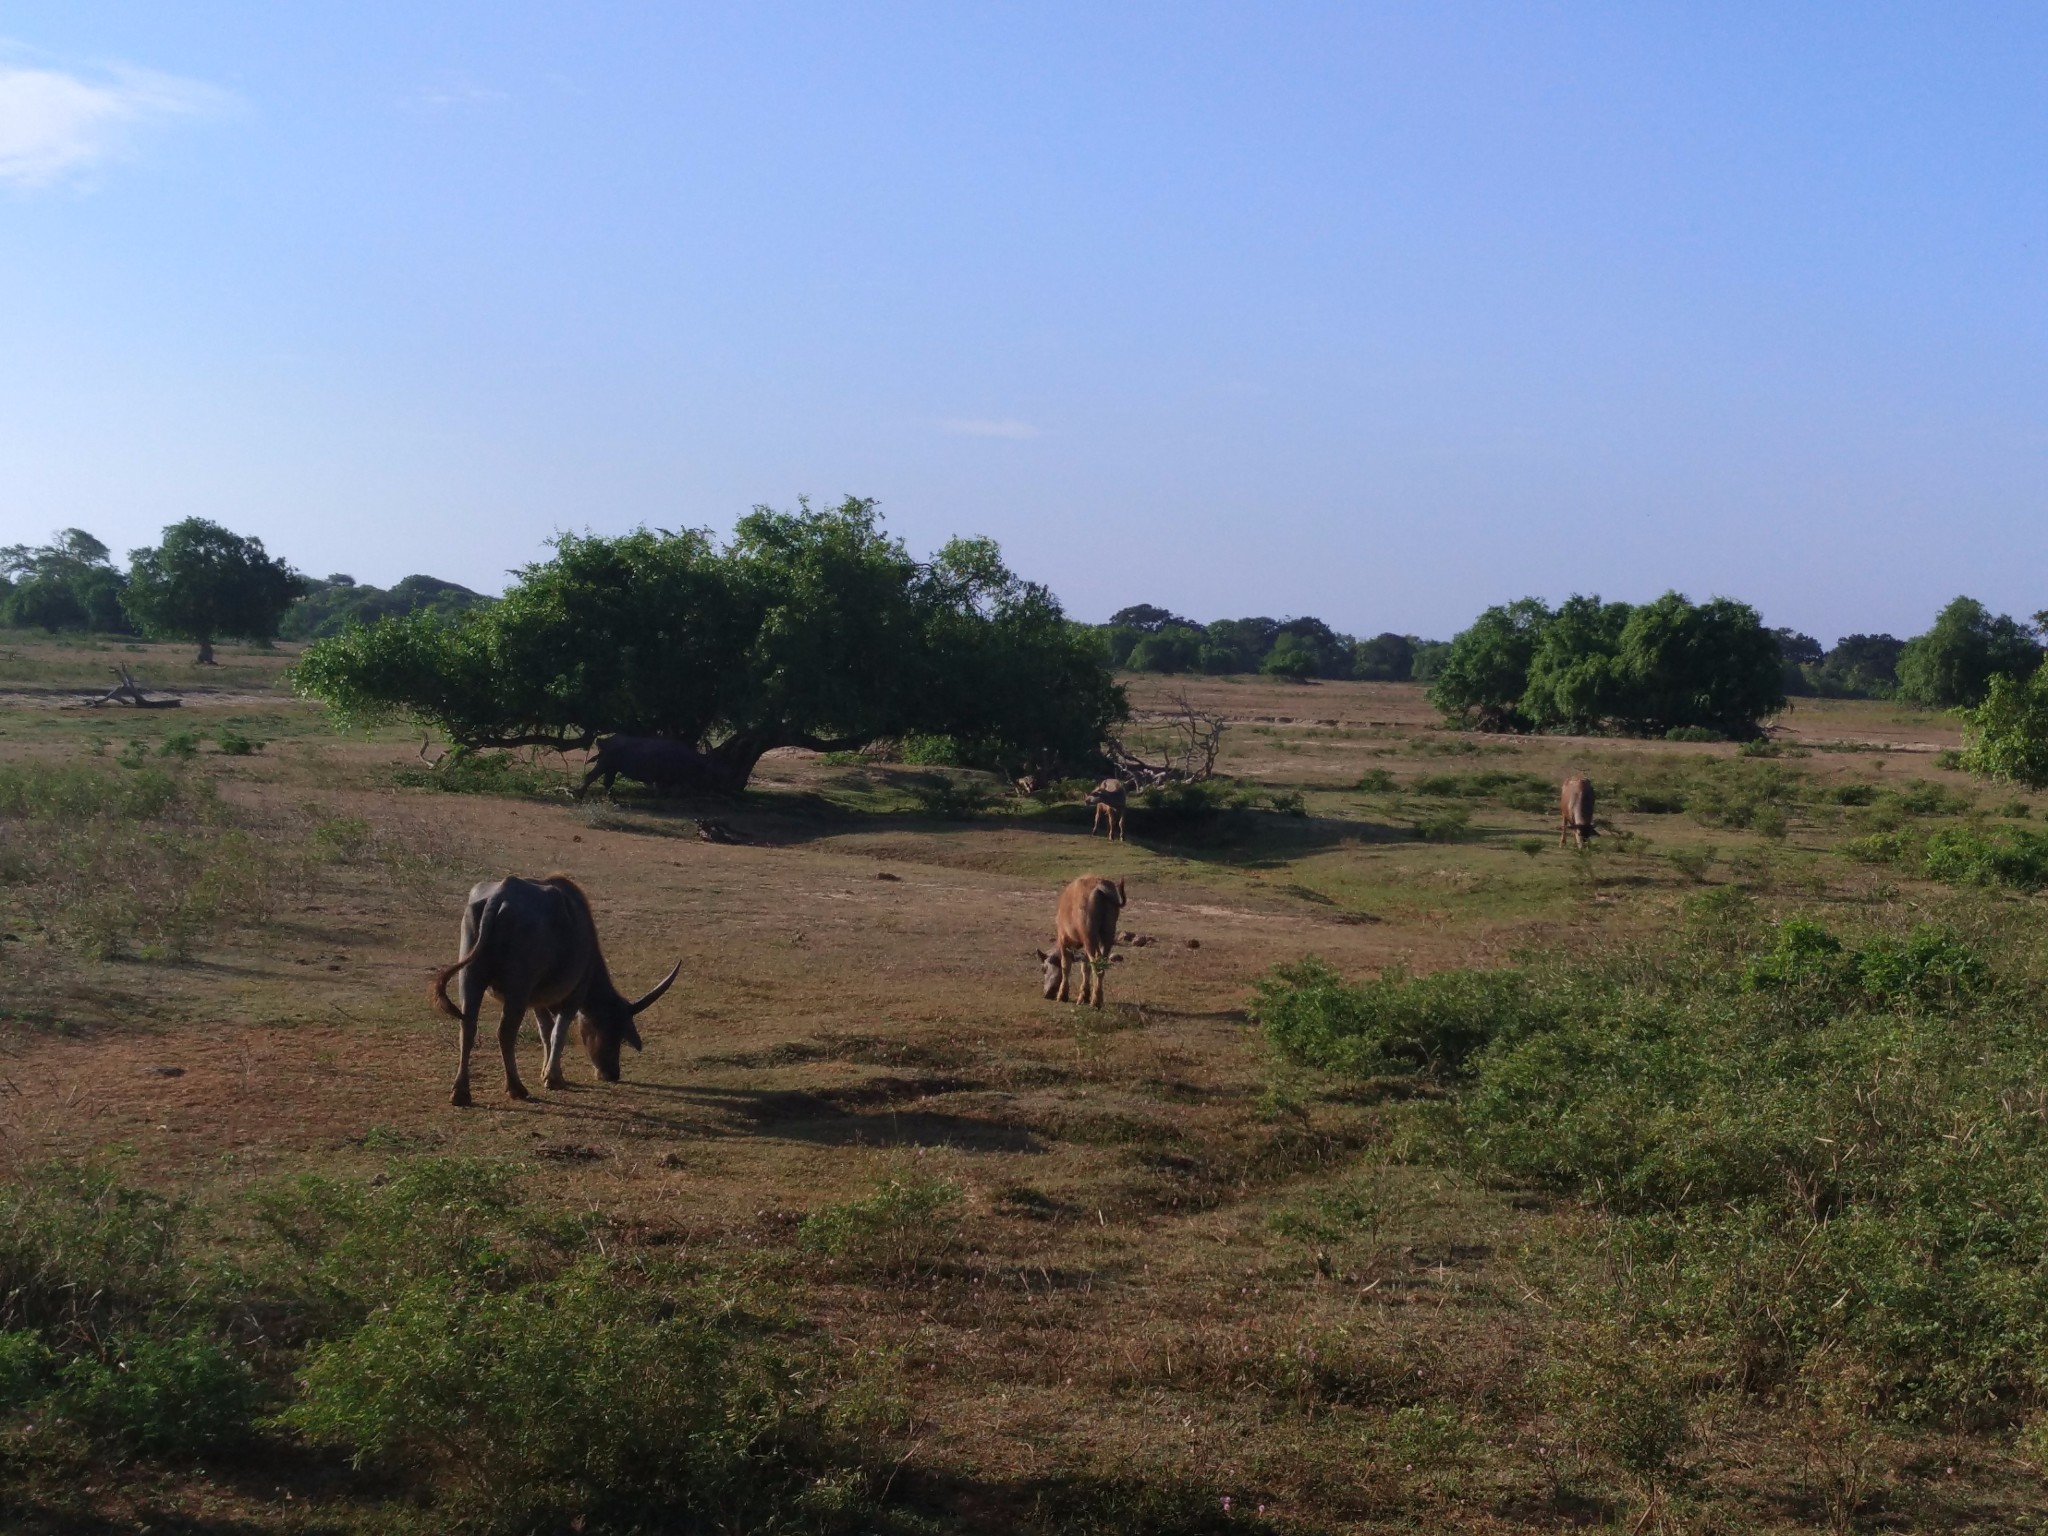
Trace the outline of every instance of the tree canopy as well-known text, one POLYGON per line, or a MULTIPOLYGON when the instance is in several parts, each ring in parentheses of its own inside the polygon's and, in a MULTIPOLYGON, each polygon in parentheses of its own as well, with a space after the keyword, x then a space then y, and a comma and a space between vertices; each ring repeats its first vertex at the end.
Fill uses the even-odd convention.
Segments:
POLYGON ((1575 596, 1553 611, 1535 597, 1488 609, 1453 641, 1429 696, 1446 715, 1488 729, 1613 730, 1655 735, 1686 729, 1705 729, 1733 737, 1754 735, 1762 719, 1785 706, 1779 641, 1747 605, 1721 598, 1697 605, 1673 591, 1648 604, 1604 603, 1597 597, 1575 596))
POLYGON ((132 550, 130 578, 121 602, 131 619, 151 638, 182 639, 198 643, 201 662, 211 661, 211 643, 224 637, 268 641, 276 638, 282 616, 303 589, 303 579, 286 563, 268 556, 260 539, 242 536, 206 519, 190 518, 168 527, 158 548, 132 550))
POLYGON ((1897 659, 1898 696, 1910 702, 1940 708, 1975 705, 1985 699, 1992 676, 2002 675, 2025 681, 2040 665, 2043 653, 2030 625, 2006 615, 1992 615, 1980 601, 1958 596, 1941 611, 1929 632, 1905 643, 1897 659))
POLYGON ((71 528, 57 533, 50 544, 38 547, 21 544, 0 548, 0 576, 6 583, 4 598, 0 598, 0 620, 14 627, 121 633, 131 628, 120 602, 126 579, 111 565, 108 546, 83 529, 71 528))
POLYGON ((662 735, 703 747, 711 763, 706 788, 743 789, 761 755, 782 746, 839 751, 910 733, 953 736, 965 761, 1006 768, 1094 765, 1104 735, 1126 711, 1092 631, 1068 623, 1048 590, 1013 576, 990 540, 957 539, 924 564, 883 531, 875 502, 850 497, 834 507, 783 512, 757 506, 723 546, 707 531, 560 537, 552 559, 526 567, 500 602, 450 618, 428 612, 384 620, 312 644, 294 672, 299 691, 324 700, 345 721, 399 716, 443 731, 461 746, 588 745, 602 733, 662 735))
POLYGON ((357 582, 348 575, 331 575, 323 580, 307 580, 307 593, 286 611, 279 629, 280 637, 296 641, 341 634, 351 623, 366 623, 428 609, 450 616, 490 602, 491 598, 455 583, 416 573, 405 577, 388 590, 357 582))

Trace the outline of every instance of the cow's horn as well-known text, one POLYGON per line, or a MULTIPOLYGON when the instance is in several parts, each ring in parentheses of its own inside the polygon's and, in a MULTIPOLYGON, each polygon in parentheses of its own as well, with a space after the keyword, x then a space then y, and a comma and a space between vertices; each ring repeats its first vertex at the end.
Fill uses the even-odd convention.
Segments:
POLYGON ((636 1015, 650 1006, 666 992, 679 975, 683 962, 680 958, 675 966, 665 978, 643 997, 629 1005, 629 1013, 636 1015))

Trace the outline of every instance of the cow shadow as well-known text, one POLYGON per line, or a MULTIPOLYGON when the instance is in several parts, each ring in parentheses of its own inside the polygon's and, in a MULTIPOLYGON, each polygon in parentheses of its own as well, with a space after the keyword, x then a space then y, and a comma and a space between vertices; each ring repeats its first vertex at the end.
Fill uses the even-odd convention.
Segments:
POLYGON ((972 1091, 982 1086, 965 1079, 878 1079, 836 1090, 750 1089, 636 1080, 630 1085, 637 1103, 626 1103, 579 1084, 551 1091, 543 1101, 558 1115, 634 1139, 657 1138, 719 1139, 747 1136, 825 1146, 939 1148, 985 1153, 1040 1154, 1048 1149, 1032 1128, 1000 1119, 926 1108, 895 1108, 894 1104, 951 1092, 972 1091))

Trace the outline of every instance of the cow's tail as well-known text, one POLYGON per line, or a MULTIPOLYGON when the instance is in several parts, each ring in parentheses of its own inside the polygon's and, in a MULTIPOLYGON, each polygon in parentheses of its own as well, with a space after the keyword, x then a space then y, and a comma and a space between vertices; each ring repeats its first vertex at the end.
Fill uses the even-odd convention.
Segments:
POLYGON ((462 1012, 450 999, 447 993, 447 983, 475 960, 484 949, 491 910, 488 903, 479 922, 476 939, 469 950, 450 965, 436 972, 430 984, 430 999, 440 1011, 452 1018, 462 1018, 462 1012))

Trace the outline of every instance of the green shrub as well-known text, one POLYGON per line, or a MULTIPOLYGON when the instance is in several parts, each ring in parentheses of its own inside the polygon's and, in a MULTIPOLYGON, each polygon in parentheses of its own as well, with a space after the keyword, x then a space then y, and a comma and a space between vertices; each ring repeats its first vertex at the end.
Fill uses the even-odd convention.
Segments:
POLYGON ((1467 831, 1471 819, 1469 811, 1461 807, 1453 807, 1434 812, 1415 818, 1411 824, 1418 838, 1428 842, 1447 843, 1459 841, 1467 831))
POLYGON ((1205 780, 1169 782, 1146 788, 1136 798, 1135 804, 1142 809, 1146 826, 1162 830, 1205 823, 1225 812, 1254 808, 1264 797, 1254 787, 1219 778, 1205 780))
MULTIPOLYGON (((1782 810, 1798 802, 1803 782, 1799 774, 1770 761, 1731 759, 1701 764, 1686 792, 1686 808, 1702 825, 1732 828, 1751 828, 1767 807, 1782 810)), ((1766 824, 1771 824, 1774 818, 1764 817, 1766 824)))
POLYGON ((800 1244, 810 1251, 832 1257, 847 1257, 879 1264, 890 1271, 903 1272, 923 1267, 934 1255, 949 1246, 961 1196, 958 1184, 905 1166, 880 1179, 873 1193, 860 1199, 822 1207, 804 1219, 798 1234, 800 1244))
POLYGON ((1937 783, 1921 780, 1908 780, 1905 785, 1896 787, 1889 797, 1902 812, 1911 815, 1959 815, 1969 811, 1973 804, 1972 798, 1937 783))
POLYGON ((168 734, 160 744, 158 750, 158 756, 183 760, 190 760, 198 755, 200 739, 197 733, 186 729, 168 734))
POLYGON ((987 810, 994 796, 988 785, 976 780, 935 777, 926 782, 911 786, 910 791, 924 814, 945 820, 960 820, 969 819, 987 810))
POLYGON ((1271 1044, 1290 1060, 1325 1069, 1367 1075, 1417 1071, 1439 1076, 1457 1076, 1473 1053, 1500 1034, 1525 1027, 1545 1010, 1527 975, 1519 971, 1445 971, 1413 979, 1397 971, 1374 981, 1350 985, 1321 959, 1311 956, 1297 963, 1278 967, 1255 984, 1251 1013, 1271 1044))
POLYGON ((267 743, 251 737, 232 727, 221 729, 216 739, 221 754, 235 756, 247 756, 260 751, 267 743))
POLYGON ((1382 768, 1375 768, 1367 771, 1358 782, 1357 790, 1367 793, 1389 793, 1397 788, 1395 777, 1389 770, 1382 768))
POLYGON ((1681 726, 1671 728, 1664 733, 1663 739, 1674 742, 1691 743, 1712 743, 1721 742, 1727 739, 1723 733, 1709 728, 1698 726, 1681 726))
POLYGON ((1845 806, 1869 806, 1878 799, 1878 786, 1869 783, 1853 782, 1834 786, 1826 791, 1825 798, 1834 803, 1845 806))
POLYGON ((1933 833, 1926 841, 1922 867, 1927 877, 1953 884, 2008 887, 2031 891, 2048 887, 2048 834, 2013 827, 1984 832, 1969 828, 1944 828, 1933 833))
POLYGON ((538 795, 564 792, 569 786, 569 775, 563 771, 543 768, 507 752, 457 750, 450 752, 431 767, 403 767, 394 772, 392 781, 401 787, 430 789, 449 793, 538 795))
POLYGON ((430 1476, 450 1514, 485 1529, 721 1529, 766 1527, 795 1498, 788 1435, 795 1426, 788 1369, 772 1349, 750 1337, 726 1294, 628 1282, 616 1267, 592 1256, 554 1277, 500 1292, 477 1291, 448 1276, 421 1277, 350 1334, 311 1349, 299 1396, 282 1421, 316 1444, 335 1446, 363 1464, 430 1476))
POLYGON ((100 1441, 147 1453, 188 1455, 231 1450, 252 1436, 262 1393, 250 1368, 200 1329, 160 1338, 137 1334, 116 1340, 104 1354, 76 1356, 63 1367, 50 1406, 100 1441))
POLYGON ((897 755, 901 762, 912 765, 946 767, 961 766, 963 761, 960 745, 951 735, 914 735, 902 737, 898 744, 897 755))
POLYGON ((201 1277, 184 1256, 184 1208, 122 1182, 106 1168, 65 1163, 33 1169, 18 1183, 0 1188, 0 1414, 22 1414, 64 1422, 91 1446, 156 1454, 188 1454, 229 1448, 252 1435, 261 1397, 256 1378, 204 1321, 212 1310, 201 1277))
POLYGON ((1298 789, 1290 791, 1274 791, 1269 798, 1269 804, 1276 813, 1293 817, 1306 817, 1307 807, 1304 795, 1298 789))
POLYGON ((1413 793, 1429 797, 1491 800, 1525 812, 1542 812, 1554 809, 1558 787, 1553 782, 1538 775, 1500 770, 1474 770, 1463 772, 1428 775, 1417 778, 1410 787, 1413 793))

